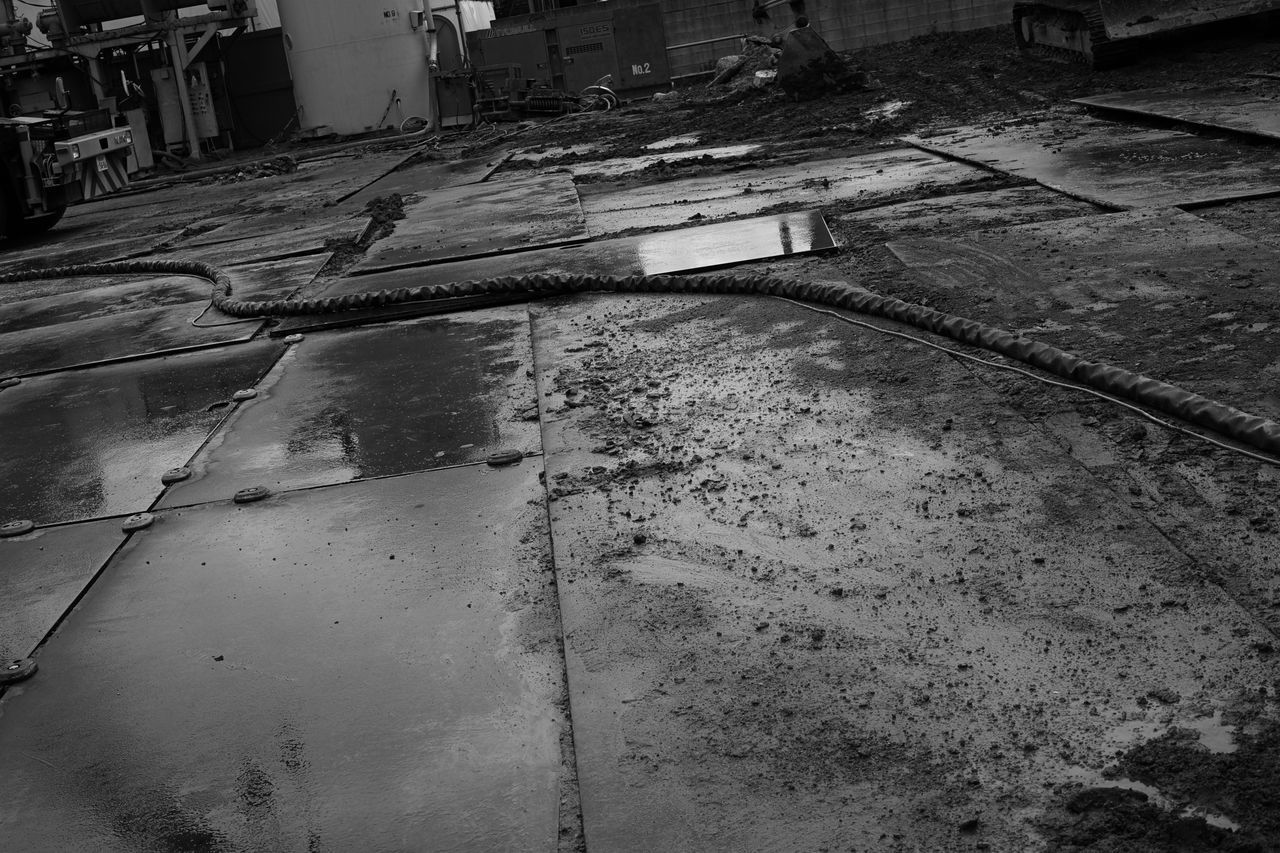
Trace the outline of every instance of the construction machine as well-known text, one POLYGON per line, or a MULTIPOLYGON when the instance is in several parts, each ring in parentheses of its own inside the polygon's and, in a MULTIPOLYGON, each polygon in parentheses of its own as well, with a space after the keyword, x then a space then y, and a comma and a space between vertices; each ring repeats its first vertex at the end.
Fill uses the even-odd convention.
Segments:
POLYGON ((70 204, 94 199, 126 187, 133 153, 133 171, 145 167, 151 152, 145 108, 120 112, 119 103, 143 92, 140 82, 150 70, 162 129, 167 143, 184 143, 188 158, 201 159, 203 142, 220 135, 206 66, 194 59, 225 29, 244 29, 257 14, 255 0, 53 0, 31 4, 41 8, 36 24, 45 41, 34 35, 32 22, 21 16, 13 0, 0 0, 0 238, 21 238, 52 228, 70 204))
POLYGON ((1113 67, 1128 61, 1150 40, 1226 21, 1280 11, 1280 0, 1038 0, 1034 2, 1016 2, 1012 10, 1015 39, 1022 49, 1086 63, 1097 69, 1113 67))
POLYGON ((40 116, 17 116, 0 119, 0 238, 24 238, 40 233, 56 224, 70 204, 93 199, 122 188, 127 182, 127 159, 134 141, 130 127, 113 127, 107 110, 75 111, 48 112, 40 116))

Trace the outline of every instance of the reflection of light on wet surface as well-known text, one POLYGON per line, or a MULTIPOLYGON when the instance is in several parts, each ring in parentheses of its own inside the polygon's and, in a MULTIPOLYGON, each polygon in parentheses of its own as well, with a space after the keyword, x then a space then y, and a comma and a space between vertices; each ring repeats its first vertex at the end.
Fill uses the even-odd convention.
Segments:
POLYGON ((555 146, 547 147, 541 150, 529 150, 516 153, 509 159, 516 161, 538 162, 542 160, 572 155, 584 155, 596 150, 597 146, 593 143, 583 144, 563 147, 555 146))
POLYGON ((898 115, 904 109, 912 103, 908 101, 894 100, 882 104, 868 110, 864 111, 863 116, 869 120, 880 119, 889 119, 898 115))
POLYGON ((1221 754, 1227 754, 1236 752, 1238 748, 1234 738, 1237 727, 1224 723, 1221 718, 1221 712, 1217 711, 1211 716, 1206 716, 1187 722, 1179 723, 1179 727, 1194 729, 1199 734, 1199 743, 1212 753, 1221 754))
POLYGON ((1117 727, 1107 735, 1106 741, 1118 749, 1126 749, 1146 741, 1155 739, 1172 729, 1191 729, 1197 733, 1200 744, 1213 753, 1226 754, 1235 752, 1239 747, 1234 741, 1235 727, 1222 721, 1220 710, 1211 714, 1188 720, 1179 720, 1171 725, 1143 719, 1128 721, 1117 727))
POLYGON ((757 144, 743 144, 739 145, 702 149, 696 149, 626 158, 621 158, 578 164, 570 167, 574 175, 589 174, 607 176, 617 176, 641 170, 662 162, 671 163, 708 158, 715 160, 728 159, 743 156, 762 147, 757 144))
POLYGON ((643 146, 643 150, 660 150, 695 144, 699 141, 700 137, 692 135, 669 137, 643 146))
POLYGON ((773 217, 719 224, 655 234, 642 240, 636 248, 642 274, 651 275, 714 268, 747 261, 788 255, 832 247, 834 243, 820 214, 814 212, 773 217))

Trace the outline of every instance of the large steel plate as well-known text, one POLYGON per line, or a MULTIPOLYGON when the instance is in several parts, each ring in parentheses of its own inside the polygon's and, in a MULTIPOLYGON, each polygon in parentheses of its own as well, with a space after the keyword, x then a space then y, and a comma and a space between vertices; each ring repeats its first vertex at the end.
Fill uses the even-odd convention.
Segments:
POLYGON ((238 192, 240 187, 250 188, 242 206, 250 216, 253 210, 265 211, 296 210, 309 208, 317 210, 330 208, 349 195, 387 175, 413 155, 404 149, 395 149, 387 151, 342 152, 326 157, 304 160, 298 163, 296 172, 257 178, 241 183, 231 183, 231 192, 238 192))
POLYGON ((125 538, 119 520, 112 519, 36 530, 21 537, 0 539, 0 662, 29 656, 75 601, 125 538))
MULTIPOLYGON (((832 249, 837 246, 820 211, 807 211, 628 237, 409 268, 334 280, 320 295, 328 296, 510 276, 538 275, 593 275, 616 276, 673 274, 715 269, 752 261, 787 257, 832 249)), ((412 316, 454 308, 447 302, 435 301, 286 319, 280 329, 313 328, 401 316, 412 316)), ((467 300, 460 300, 457 305, 468 307, 467 300)))
POLYGON ((587 848, 612 851, 947 850, 1024 850, 1038 817, 1101 774, 1123 748, 1174 728, 1196 724, 1238 690, 1255 691, 1274 674, 1274 663, 1251 649, 1270 633, 1183 553, 966 365, 913 342, 889 338, 775 300, 611 295, 538 303, 532 308, 542 397, 552 524, 587 848))
POLYGON ((991 304, 998 304, 1001 324, 1092 359, 1115 363, 1266 416, 1280 419, 1280 399, 1271 383, 1257 378, 1275 374, 1280 343, 1280 293, 1272 286, 1280 272, 1280 251, 1179 210, 1144 210, 982 230, 946 238, 915 238, 888 243, 891 251, 954 312, 987 320, 991 304))
POLYGON ((123 515, 147 509, 161 490, 160 477, 165 470, 187 463, 222 416, 235 390, 252 386, 278 356, 283 345, 267 341, 26 379, 20 385, 0 391, 0 480, 0 519, 31 519, 39 523, 70 521, 106 515, 123 515))
POLYGON ((405 208, 405 218, 396 223, 395 233, 377 242, 355 269, 357 273, 583 240, 586 236, 582 212, 571 176, 556 173, 548 175, 501 179, 435 191, 430 197, 405 208))
POLYGON ((929 237, 949 233, 961 233, 978 229, 1078 217, 1101 212, 1097 206, 1034 185, 984 192, 971 192, 909 201, 861 210, 837 216, 840 222, 855 228, 860 240, 889 240, 901 237, 929 237))
POLYGON ((202 229, 201 234, 175 241, 171 248, 174 253, 190 248, 235 243, 238 250, 249 241, 256 241, 264 247, 277 243, 292 244, 292 250, 299 254, 302 246, 311 246, 318 242, 321 247, 329 240, 356 242, 366 234, 371 224, 370 217, 355 217, 337 218, 287 212, 272 214, 222 216, 196 225, 202 229))
MULTIPOLYGON (((749 143, 709 148, 693 149, 663 150, 659 153, 570 163, 564 167, 577 178, 587 177, 596 178, 615 178, 650 169, 659 169, 667 165, 684 163, 695 160, 711 165, 717 161, 738 159, 762 150, 762 144, 749 143)), ((761 155, 761 159, 766 159, 768 155, 761 155)))
MULTIPOLYGON (((26 376, 100 363, 132 359, 144 356, 250 340, 262 325, 262 321, 237 322, 233 325, 194 326, 208 306, 207 300, 130 311, 108 316, 93 317, 0 334, 0 374, 7 376, 26 376)), ((227 323, 216 317, 202 322, 227 323)))
POLYGON ((1226 130, 1270 140, 1280 140, 1280 93, 1276 93, 1273 87, 1245 86, 1236 85, 1207 89, 1185 90, 1149 89, 1099 95, 1077 99, 1073 103, 1110 112, 1171 121, 1219 130, 1226 130))
POLYGON ((496 152, 486 157, 442 161, 428 160, 403 166, 363 188, 342 202, 341 208, 361 208, 370 201, 396 193, 404 196, 434 192, 442 189, 480 182, 489 175, 502 160, 500 152, 496 152))
POLYGON ((1150 129, 1074 116, 1032 123, 990 128, 966 127, 924 137, 906 137, 904 141, 932 151, 1033 180, 1049 188, 1115 209, 1202 204, 1212 202, 1280 193, 1280 158, 1273 150, 1220 139, 1208 139, 1180 132, 1150 129))
POLYGON ((161 505, 174 506, 227 498, 242 488, 261 484, 276 490, 314 486, 481 461, 501 447, 535 452, 540 446, 536 419, 525 420, 537 394, 527 373, 531 363, 527 312, 521 306, 434 320, 312 335, 296 345, 259 386, 259 398, 243 405, 193 462, 195 477, 170 489, 161 505))
POLYGON ((40 654, 38 676, 8 691, 0 704, 0 850, 405 851, 556 850, 560 798, 563 677, 553 593, 545 584, 546 533, 538 464, 503 469, 471 468, 293 494, 242 507, 227 503, 161 514, 151 529, 137 533, 40 654))
POLYGON ((786 203, 816 208, 835 203, 860 202, 870 204, 914 188, 978 182, 990 177, 989 173, 908 147, 876 154, 728 171, 712 167, 714 174, 621 189, 606 183, 582 185, 582 204, 590 234, 600 236, 631 229, 652 229, 715 219, 749 217, 786 203))
MULTIPOLYGON (((91 276, 31 283, 47 294, 0 305, 0 335, 28 329, 53 326, 74 321, 107 317, 144 309, 187 304, 209 299, 212 285, 204 279, 190 276, 158 276, 114 275, 110 276, 91 276)), ((239 298, 251 299, 281 297, 310 282, 330 256, 324 255, 226 268, 232 281, 233 293, 239 298)), ((218 318, 206 318, 206 322, 218 322, 218 318)))

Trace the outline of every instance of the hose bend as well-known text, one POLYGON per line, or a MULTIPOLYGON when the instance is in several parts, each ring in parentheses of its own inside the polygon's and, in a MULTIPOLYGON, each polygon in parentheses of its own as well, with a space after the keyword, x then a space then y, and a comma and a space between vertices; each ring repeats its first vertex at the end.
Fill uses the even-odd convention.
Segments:
POLYGON ((1111 365, 1090 361, 1055 347, 986 324, 841 283, 815 283, 750 274, 617 276, 573 275, 515 276, 302 299, 242 300, 234 298, 230 278, 224 271, 208 263, 180 260, 135 260, 40 269, 0 275, 0 283, 90 275, 143 274, 179 274, 201 277, 212 283, 212 306, 227 314, 239 317, 290 316, 325 314, 413 302, 485 295, 514 295, 543 296, 589 292, 723 294, 778 296, 893 320, 1012 358, 1052 374, 1141 405, 1213 431, 1270 454, 1280 456, 1280 424, 1215 401, 1179 387, 1111 365))

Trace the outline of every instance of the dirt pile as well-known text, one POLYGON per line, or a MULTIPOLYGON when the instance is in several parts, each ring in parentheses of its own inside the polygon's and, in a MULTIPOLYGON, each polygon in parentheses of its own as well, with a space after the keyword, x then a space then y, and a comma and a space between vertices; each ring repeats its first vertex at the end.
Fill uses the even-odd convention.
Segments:
POLYGON ((780 50, 767 40, 757 37, 747 37, 742 39, 742 48, 739 54, 723 57, 717 63, 715 75, 708 85, 709 89, 727 89, 732 92, 741 92, 754 87, 759 88, 756 82, 758 72, 772 72, 777 65, 780 50))
POLYGON ((784 92, 795 101, 813 100, 827 95, 865 87, 866 75, 855 73, 846 59, 833 51, 824 39, 801 18, 797 27, 784 34, 778 68, 777 82, 784 92))
MULTIPOLYGON (((869 88, 796 103, 777 87, 695 85, 658 100, 635 102, 595 118, 589 128, 575 127, 575 132, 609 137, 615 149, 625 142, 640 145, 672 136, 696 133, 704 146, 744 141, 812 144, 817 139, 832 151, 894 140, 903 134, 984 122, 1016 120, 1087 95, 1156 87, 1192 87, 1220 85, 1223 80, 1280 68, 1280 36, 1264 29, 1248 38, 1235 35, 1153 46, 1135 64, 1098 73, 1082 65, 1028 56, 1018 51, 1011 28, 1003 26, 984 30, 933 35, 842 54, 849 63, 867 73, 869 88), (881 120, 867 121, 868 111, 886 114, 881 120)), ((528 145, 562 139, 567 129, 553 125, 527 133, 528 145)), ((751 77, 745 64, 732 80, 751 77)))

